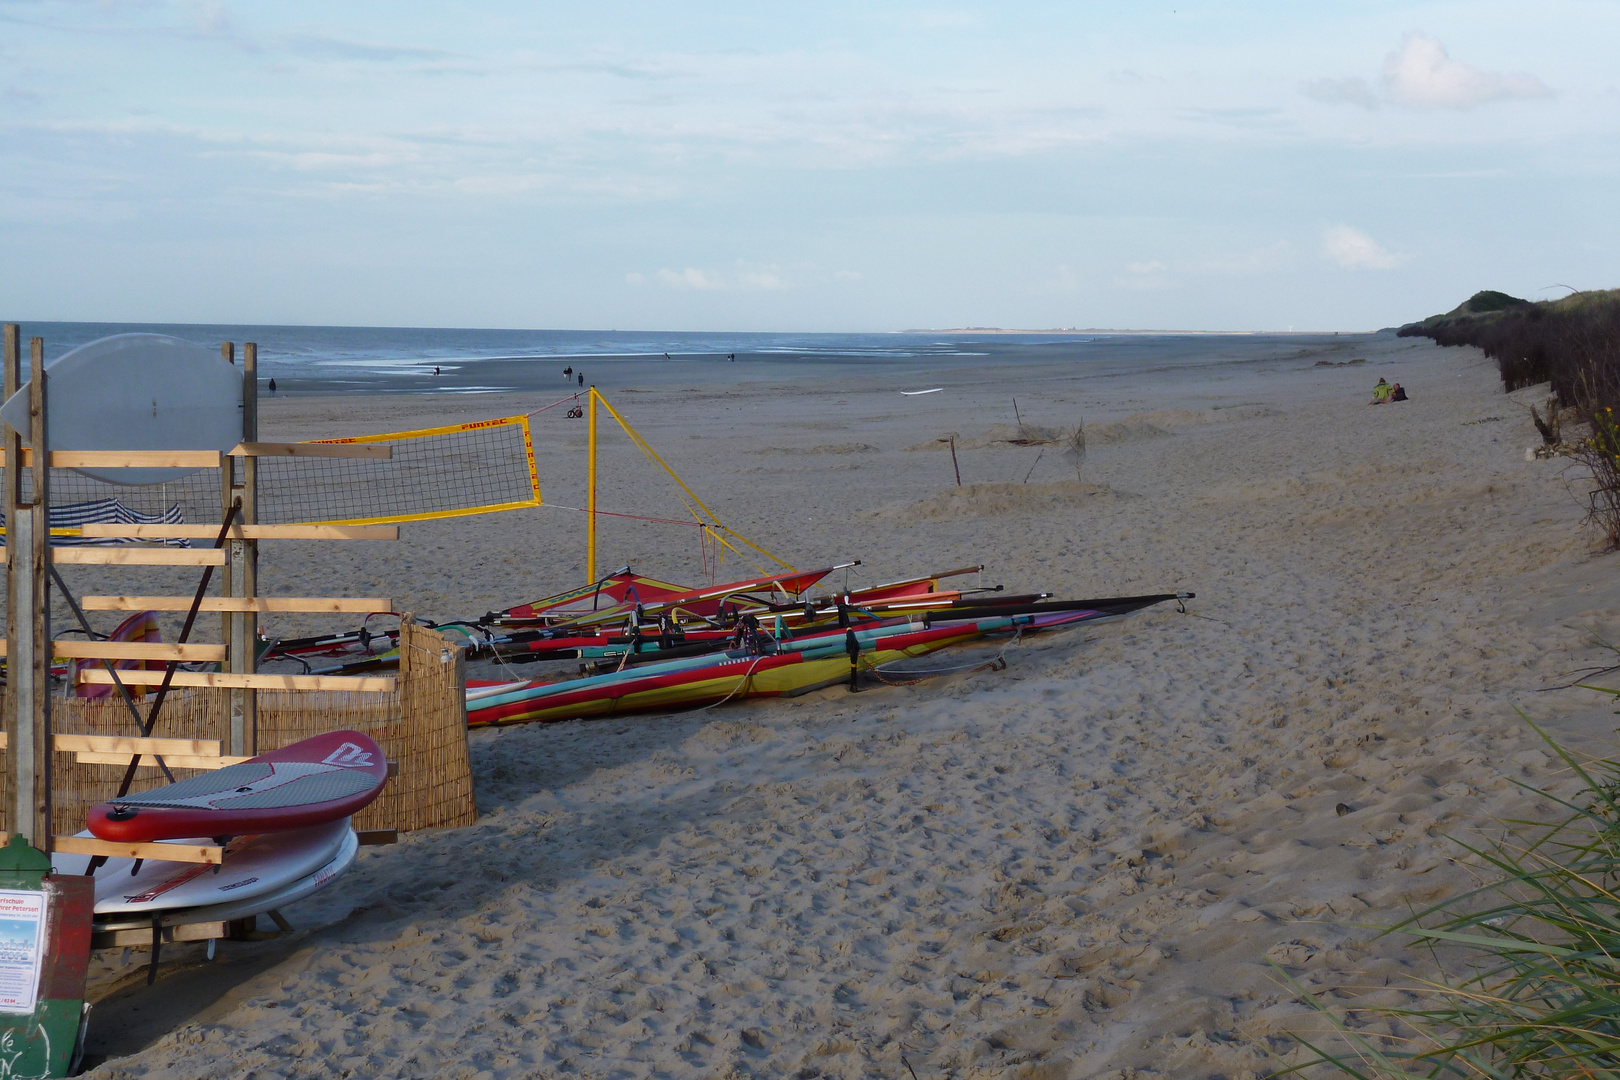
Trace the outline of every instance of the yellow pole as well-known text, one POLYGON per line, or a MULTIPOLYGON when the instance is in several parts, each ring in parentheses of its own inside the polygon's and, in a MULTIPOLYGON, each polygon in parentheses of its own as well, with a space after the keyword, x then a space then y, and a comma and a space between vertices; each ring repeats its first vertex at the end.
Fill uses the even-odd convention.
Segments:
POLYGON ((588 486, 587 525, 587 585, 595 584, 597 578, 596 564, 597 453, 598 438, 597 429, 597 393, 593 385, 588 392, 588 486))

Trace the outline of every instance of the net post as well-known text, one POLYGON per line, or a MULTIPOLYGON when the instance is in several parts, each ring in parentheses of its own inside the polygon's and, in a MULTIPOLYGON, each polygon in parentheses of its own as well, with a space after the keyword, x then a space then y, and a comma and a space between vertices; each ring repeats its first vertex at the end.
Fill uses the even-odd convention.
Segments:
MULTIPOLYGON (((252 688, 233 688, 230 692, 230 739, 232 755, 247 756, 257 753, 257 690, 252 688)), ((234 673, 252 674, 256 668, 257 615, 249 610, 231 614, 232 629, 228 647, 229 669, 234 673)), ((230 539, 228 560, 230 588, 228 595, 249 598, 256 597, 257 559, 257 540, 230 539)), ((245 443, 258 441, 257 344, 249 341, 243 347, 242 407, 243 411, 242 438, 245 443)), ((242 524, 257 524, 257 458, 249 456, 242 458, 240 487, 236 490, 242 499, 240 520, 242 524)))
POLYGON ((597 507, 598 395, 593 383, 588 392, 588 474, 587 533, 587 585, 595 584, 597 578, 596 562, 597 548, 597 507))

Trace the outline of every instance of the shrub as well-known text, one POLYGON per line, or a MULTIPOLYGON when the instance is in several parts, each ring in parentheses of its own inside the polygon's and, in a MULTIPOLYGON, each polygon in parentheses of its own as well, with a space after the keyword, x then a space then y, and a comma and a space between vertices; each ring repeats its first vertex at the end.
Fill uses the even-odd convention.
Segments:
POLYGON ((1596 412, 1591 421, 1589 436, 1574 445, 1568 452, 1571 457, 1586 467, 1591 476, 1593 487, 1589 494, 1588 518, 1604 535, 1609 548, 1620 548, 1620 418, 1611 407, 1606 406, 1596 412))
MULTIPOLYGON (((1609 547, 1620 547, 1620 469, 1616 468, 1615 410, 1620 409, 1620 290, 1573 294, 1560 300, 1531 304, 1498 294, 1479 293, 1453 312, 1400 328, 1401 336, 1428 336, 1441 345, 1473 345, 1497 362, 1504 388, 1509 392, 1548 381, 1559 404, 1572 408, 1577 420, 1588 428, 1588 437, 1575 443, 1571 456, 1588 468, 1594 487, 1590 493, 1589 519, 1598 527, 1609 547)), ((1558 414, 1549 402, 1549 416, 1544 418, 1532 409, 1533 418, 1546 441, 1555 444, 1560 436, 1558 414)))

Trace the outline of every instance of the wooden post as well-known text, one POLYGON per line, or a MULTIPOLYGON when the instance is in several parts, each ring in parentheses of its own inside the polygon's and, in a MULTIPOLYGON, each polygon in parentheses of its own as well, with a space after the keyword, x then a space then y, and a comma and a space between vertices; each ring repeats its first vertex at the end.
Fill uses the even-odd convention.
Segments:
MULTIPOLYGON (((253 688, 233 688, 230 692, 230 754, 239 756, 256 754, 257 750, 257 691, 253 688)), ((234 673, 251 674, 256 670, 257 613, 250 611, 231 613, 231 634, 229 640, 229 670, 234 673)), ((256 597, 257 540, 231 539, 229 543, 229 596, 256 597)), ((257 343, 244 343, 242 397, 243 418, 242 435, 244 442, 256 442, 258 438, 257 409, 257 343)), ((257 457, 242 458, 240 487, 236 491, 242 501, 240 520, 242 524, 257 524, 256 505, 257 457)))
MULTIPOLYGON (((227 455, 222 459, 221 468, 222 522, 224 514, 229 512, 235 486, 234 459, 227 455)), ((233 596, 231 568, 228 564, 219 570, 222 596, 233 596)), ((221 642, 229 648, 231 640, 232 620, 228 613, 221 616, 221 642)), ((220 347, 222 358, 235 366, 235 346, 233 342, 223 342, 220 347)))
MULTIPOLYGON (((3 424, 5 458, 6 463, 4 506, 6 520, 8 553, 16 550, 17 523, 23 503, 22 435, 8 424, 3 424)), ((16 560, 8 559, 6 565, 6 628, 8 657, 18 657, 22 621, 19 616, 16 560)), ((20 387, 20 326, 8 322, 3 329, 3 390, 8 400, 20 387)), ((4 690, 3 723, 8 739, 15 737, 17 710, 17 679, 8 678, 4 690)), ((12 765, 14 754, 6 756, 7 786, 3 817, 8 824, 17 819, 10 806, 14 801, 10 794, 17 790, 17 771, 12 765)))
MULTIPOLYGON (((49 465, 43 338, 32 338, 30 354, 30 442, 34 451, 30 502, 22 501, 21 435, 6 425, 7 467, 6 471, 8 623, 5 708, 7 789, 6 817, 10 829, 47 853, 51 848, 50 736, 50 615, 47 588, 49 568, 49 465)), ((14 393, 20 381, 19 328, 8 324, 3 338, 6 388, 14 393)))
POLYGON ((587 515, 587 585, 595 584, 597 577, 596 564, 597 546, 596 540, 597 520, 597 470, 598 424, 597 393, 593 384, 588 391, 588 488, 587 515))

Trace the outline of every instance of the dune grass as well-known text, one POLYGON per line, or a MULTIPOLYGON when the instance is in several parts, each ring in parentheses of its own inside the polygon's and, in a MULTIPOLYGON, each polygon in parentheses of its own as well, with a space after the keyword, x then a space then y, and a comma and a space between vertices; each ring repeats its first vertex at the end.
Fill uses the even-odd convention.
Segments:
POLYGON ((1406 986, 1417 1004, 1395 1007, 1354 1007, 1361 1016, 1390 1022, 1394 1035, 1363 1035, 1333 1017, 1337 1037, 1332 1047, 1298 1037, 1314 1056, 1286 1071, 1314 1075, 1336 1074, 1362 1078, 1620 1078, 1620 762, 1602 759, 1579 760, 1531 724, 1580 781, 1580 792, 1569 799, 1529 788, 1550 806, 1548 819, 1507 821, 1503 837, 1477 846, 1465 845, 1491 880, 1478 888, 1415 915, 1387 930, 1434 952, 1438 971, 1443 956, 1460 976, 1406 986))

